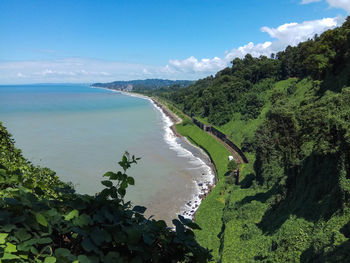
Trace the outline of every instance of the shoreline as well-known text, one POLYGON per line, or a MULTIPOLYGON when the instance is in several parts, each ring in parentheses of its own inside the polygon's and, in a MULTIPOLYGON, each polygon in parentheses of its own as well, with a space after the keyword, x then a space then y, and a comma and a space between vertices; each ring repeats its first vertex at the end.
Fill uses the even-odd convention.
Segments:
MULTIPOLYGON (((208 195, 216 185, 217 181, 217 174, 216 167, 212 160, 210 155, 204 150, 196 145, 192 144, 188 139, 177 132, 175 125, 181 123, 182 119, 164 105, 158 101, 151 97, 146 96, 141 94, 130 92, 121 91, 112 89, 100 87, 90 87, 95 88, 99 88, 108 90, 113 92, 117 92, 129 96, 145 99, 151 102, 152 104, 162 115, 163 122, 165 123, 164 130, 165 133, 164 136, 171 135, 175 137, 175 141, 177 145, 182 151, 187 152, 199 160, 202 164, 206 166, 208 175, 204 181, 198 181, 194 179, 192 180, 194 181, 196 190, 192 193, 192 197, 186 202, 177 214, 193 220, 195 220, 196 213, 199 208, 201 203, 208 195), (195 155, 195 153, 180 143, 176 141, 180 137, 186 145, 187 144, 190 148, 192 147, 200 151, 203 156, 206 156, 207 161, 195 155)), ((166 143, 170 146, 174 146, 165 138, 166 143)), ((202 172, 202 177, 204 174, 202 172)))
POLYGON ((197 156, 191 151, 179 143, 180 147, 185 151, 189 152, 191 155, 201 161, 207 168, 210 174, 210 178, 207 177, 206 180, 200 182, 193 179, 196 185, 196 192, 192 194, 192 198, 185 204, 183 210, 178 213, 185 217, 190 219, 195 220, 195 215, 201 203, 207 196, 215 186, 217 178, 216 168, 210 156, 202 149, 196 145, 192 144, 187 138, 181 135, 176 131, 175 125, 171 117, 175 116, 179 123, 181 123, 182 119, 178 117, 175 113, 171 112, 167 107, 159 102, 155 103, 153 98, 147 97, 148 99, 152 101, 155 107, 170 121, 170 125, 168 127, 175 137, 182 138, 185 143, 194 148, 200 151, 202 155, 206 157, 209 161, 209 163, 197 156))

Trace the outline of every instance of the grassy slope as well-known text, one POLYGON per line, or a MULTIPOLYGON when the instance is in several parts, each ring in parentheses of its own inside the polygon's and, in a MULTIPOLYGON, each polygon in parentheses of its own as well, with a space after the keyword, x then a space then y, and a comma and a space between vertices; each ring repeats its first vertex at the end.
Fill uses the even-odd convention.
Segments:
MULTIPOLYGON (((196 220, 203 229, 196 232, 196 238, 200 244, 213 250, 214 260, 224 262, 248 262, 256 260, 257 250, 267 254, 273 239, 278 235, 288 233, 294 237, 287 241, 295 244, 299 240, 305 238, 309 233, 310 223, 303 219, 290 218, 286 220, 280 231, 271 235, 266 235, 257 225, 269 207, 266 200, 274 194, 257 187, 252 187, 245 189, 227 184, 223 179, 226 171, 228 151, 214 139, 196 126, 186 121, 176 126, 178 132, 208 152, 215 163, 218 171, 219 181, 216 187, 202 203, 197 213, 196 220)), ((281 92, 285 94, 293 79, 277 82, 272 90, 268 90, 261 94, 266 103, 257 119, 245 121, 241 119, 239 114, 235 115, 229 123, 217 128, 230 136, 235 143, 240 146, 245 137, 252 137, 259 126, 263 123, 266 113, 272 107, 269 99, 273 92, 281 92)), ((297 105, 303 99, 311 84, 308 80, 298 81, 296 91, 288 97, 288 104, 297 105)), ((241 181, 247 175, 254 172, 253 166, 255 159, 255 155, 247 153, 250 162, 241 166, 241 181)), ((302 246, 291 254, 294 259, 300 257, 300 252, 306 249, 302 246)), ((178 114, 181 115, 178 109, 170 108, 178 114)), ((205 118, 200 121, 207 122, 205 118)), ((292 258, 284 258, 289 261, 292 258)))
POLYGON ((217 235, 221 232, 222 218, 222 211, 224 207, 226 198, 224 186, 224 175, 227 171, 228 157, 230 154, 228 150, 220 144, 212 137, 193 124, 188 122, 185 122, 176 126, 178 132, 189 139, 194 143, 208 152, 216 166, 219 181, 216 187, 202 203, 196 215, 196 222, 201 226, 202 230, 196 232, 196 240, 203 246, 213 249, 213 256, 217 261, 219 258, 219 252, 220 240, 217 235))
MULTIPOLYGON (((292 262, 296 259, 301 257, 302 253, 306 249, 310 241, 306 239, 316 233, 311 231, 313 227, 311 223, 302 218, 297 218, 291 214, 285 221, 278 230, 272 233, 264 232, 257 225, 262 219, 265 213, 269 208, 267 200, 275 194, 273 192, 257 188, 252 187, 248 189, 234 190, 226 201, 226 204, 223 216, 225 226, 225 230, 221 240, 221 262, 249 262, 257 260, 256 256, 260 254, 262 259, 264 255, 268 254, 273 240, 283 236, 293 249, 293 251, 274 253, 279 255, 279 258, 275 258, 273 262, 292 262)), ((267 101, 260 116, 255 120, 248 121, 234 120, 220 128, 231 134, 231 138, 240 144, 246 134, 253 134, 258 126, 263 122, 266 113, 272 105, 267 101)), ((309 80, 303 80, 298 83, 295 93, 288 97, 288 103, 297 107, 298 103, 302 100, 312 84, 309 80)), ((291 80, 277 82, 273 90, 266 92, 265 96, 269 96, 274 91, 286 92, 291 80)), ((247 171, 253 171, 253 161, 247 164, 247 171)), ((271 222, 271 224, 278 224, 281 222, 271 222)), ((335 217, 333 221, 338 221, 335 217)))
MULTIPOLYGON (((253 189, 243 189, 230 185, 225 182, 224 175, 227 170, 227 157, 230 153, 220 144, 213 138, 191 123, 183 123, 176 126, 178 132, 189 139, 194 143, 207 151, 215 163, 217 168, 219 180, 218 184, 206 199, 202 203, 196 214, 196 222, 201 226, 202 230, 196 232, 196 239, 202 246, 207 247, 213 250, 212 253, 216 262, 223 258, 223 262, 232 262, 232 258, 241 259, 245 259, 248 251, 252 253, 256 250, 256 245, 263 246, 267 245, 263 242, 249 246, 240 242, 240 236, 245 230, 245 225, 248 219, 251 225, 257 223, 262 216, 261 212, 249 218, 245 218, 238 221, 234 220, 225 225, 226 229, 222 229, 223 226, 225 203, 230 197, 235 198, 229 200, 233 204, 240 201, 246 197, 258 193, 253 189), (237 240, 232 240, 231 233, 241 233, 233 237, 237 240), (224 252, 224 258, 222 255, 224 252)), ((242 170, 250 171, 252 163, 242 170)), ((259 208, 255 206, 253 209, 259 208)))
MULTIPOLYGON (((214 250, 213 251, 214 258, 223 262, 246 262, 254 259, 257 251, 266 251, 271 244, 271 239, 265 236, 257 226, 268 207, 265 198, 268 194, 261 189, 252 187, 248 189, 244 189, 228 185, 224 180, 220 180, 218 184, 212 192, 201 205, 197 213, 196 221, 200 224, 203 230, 196 233, 196 237, 200 244, 214 250)), ((245 137, 249 137, 253 136, 256 130, 264 121, 266 112, 270 109, 271 105, 269 98, 273 92, 279 91, 285 93, 293 79, 277 82, 273 90, 269 90, 261 94, 266 102, 261 112, 260 116, 256 119, 247 121, 241 120, 239 114, 235 115, 233 119, 229 123, 217 128, 229 135, 236 144, 240 146, 245 137)), ((184 125, 180 123, 177 127, 178 132, 187 137, 196 144, 205 149, 212 157, 217 167, 219 178, 220 179, 226 171, 227 159, 220 156, 228 155, 227 150, 218 143, 211 137, 194 125, 190 124, 184 125)), ((290 103, 296 103, 302 99, 310 83, 307 81, 303 81, 297 84, 297 90, 290 99, 290 103)), ((253 154, 248 154, 248 158, 250 162, 241 166, 241 180, 244 180, 246 175, 254 172, 253 166, 255 158, 253 154)), ((205 118, 200 120, 206 122, 205 118)))

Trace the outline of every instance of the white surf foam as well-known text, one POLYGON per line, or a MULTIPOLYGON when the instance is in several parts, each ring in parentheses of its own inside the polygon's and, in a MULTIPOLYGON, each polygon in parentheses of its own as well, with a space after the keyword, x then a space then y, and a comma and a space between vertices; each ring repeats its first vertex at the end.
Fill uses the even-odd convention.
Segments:
MULTIPOLYGON (((178 139, 170 127, 174 124, 171 120, 163 111, 160 107, 159 107, 151 100, 154 107, 160 111, 163 120, 164 138, 170 149, 176 151, 178 156, 188 158, 191 164, 198 165, 195 169, 199 169, 204 170, 203 174, 197 178, 193 180, 193 183, 195 190, 190 199, 181 209, 178 214, 182 215, 186 218, 190 218, 192 219, 200 204, 202 200, 200 197, 200 195, 208 194, 210 186, 214 186, 215 176, 212 170, 203 160, 196 156, 190 151, 184 148, 177 140, 178 139)), ((197 147, 200 152, 204 155, 207 155, 203 150, 197 147)), ((190 144, 188 140, 185 141, 190 144)), ((192 145, 193 147, 197 146, 192 145)))
MULTIPOLYGON (((202 200, 201 195, 205 195, 209 193, 210 187, 214 185, 215 179, 215 173, 211 170, 213 169, 204 162, 201 158, 197 157, 190 151, 186 149, 177 141, 177 138, 170 127, 174 124, 168 116, 164 112, 160 107, 155 104, 153 100, 146 96, 141 95, 133 93, 126 92, 113 90, 105 88, 100 88, 107 90, 138 98, 145 99, 151 102, 155 109, 157 109, 161 114, 163 125, 164 134, 163 138, 168 145, 170 149, 176 151, 177 156, 187 158, 191 164, 196 165, 198 167, 188 169, 200 169, 202 172, 202 174, 193 180, 193 185, 195 189, 189 201, 185 204, 183 206, 178 213, 187 218, 193 219, 195 212, 197 211, 202 200)), ((191 144, 185 137, 186 142, 199 150, 203 155, 207 155, 203 150, 196 146, 191 144)))

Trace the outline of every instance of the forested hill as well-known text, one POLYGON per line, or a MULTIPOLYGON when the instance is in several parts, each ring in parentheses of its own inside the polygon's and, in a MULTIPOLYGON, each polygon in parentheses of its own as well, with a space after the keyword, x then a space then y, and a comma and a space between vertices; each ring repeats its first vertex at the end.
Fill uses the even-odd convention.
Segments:
POLYGON ((202 203, 197 215, 197 222, 211 221, 211 227, 204 227, 202 232, 197 233, 197 238, 202 245, 212 249, 216 260, 223 262, 350 262, 350 87, 350 17, 342 26, 326 32, 294 47, 288 47, 283 51, 268 57, 255 58, 248 54, 242 59, 237 58, 232 61, 232 67, 228 67, 214 75, 198 81, 190 87, 178 90, 164 89, 147 93, 162 98, 172 103, 187 114, 193 114, 203 122, 208 122, 229 136, 248 156, 250 163, 241 166, 241 184, 237 186, 231 185, 228 180, 218 196, 213 196, 202 203), (215 206, 205 204, 215 199, 217 204, 225 203, 225 209, 215 210, 215 206), (221 225, 217 232, 213 231, 213 225, 221 225), (222 213, 214 217, 211 213, 222 213))
POLYGON ((177 80, 157 79, 147 79, 143 80, 139 80, 121 81, 116 81, 108 83, 95 83, 90 86, 97 87, 102 87, 111 89, 124 90, 150 90, 165 87, 186 87, 194 83, 194 81, 184 80, 177 80))
POLYGON ((274 54, 269 58, 265 56, 254 58, 249 54, 243 59, 236 58, 232 63, 232 67, 228 67, 217 73, 215 77, 211 76, 198 81, 187 89, 163 91, 163 96, 180 105, 185 112, 208 118, 209 121, 215 124, 222 125, 230 121, 233 114, 240 113, 243 118, 256 118, 265 102, 259 95, 263 90, 270 89, 274 82, 291 78, 303 79, 308 77, 316 81, 322 81, 318 94, 321 94, 327 90, 338 92, 350 83, 350 68, 349 62, 350 58, 349 33, 350 22, 348 18, 342 27, 327 31, 321 35, 302 43, 295 47, 288 46, 284 51, 274 54))

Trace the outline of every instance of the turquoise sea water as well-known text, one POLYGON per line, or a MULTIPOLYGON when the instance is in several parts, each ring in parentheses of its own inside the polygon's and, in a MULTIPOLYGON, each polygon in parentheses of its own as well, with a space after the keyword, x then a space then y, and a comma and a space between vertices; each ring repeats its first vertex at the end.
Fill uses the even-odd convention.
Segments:
POLYGON ((107 90, 91 88, 87 85, 66 85, 38 85, 0 86, 0 119, 13 135, 16 142, 16 146, 22 149, 25 156, 35 164, 48 167, 56 171, 58 176, 65 181, 71 181, 75 186, 78 192, 93 194, 103 189, 100 183, 103 172, 119 169, 118 162, 125 151, 142 158, 138 164, 130 170, 129 175, 135 176, 136 186, 128 188, 127 198, 136 204, 148 206, 148 215, 154 215, 158 218, 169 220, 185 209, 192 210, 184 204, 198 195, 198 184, 210 178, 210 170, 198 157, 205 158, 201 153, 187 144, 181 139, 173 137, 168 128, 169 120, 148 100, 125 95, 107 90))

